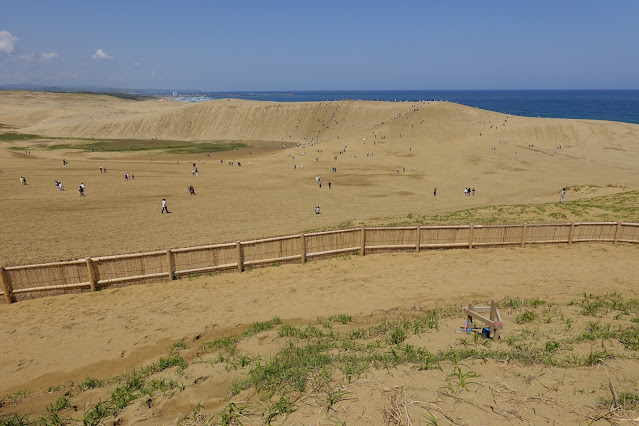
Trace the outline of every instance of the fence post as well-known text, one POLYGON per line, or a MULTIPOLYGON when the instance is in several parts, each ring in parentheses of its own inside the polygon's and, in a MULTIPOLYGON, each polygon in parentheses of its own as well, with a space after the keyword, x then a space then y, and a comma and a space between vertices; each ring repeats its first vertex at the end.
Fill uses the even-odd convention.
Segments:
POLYGON ((362 226, 361 229, 361 239, 360 256, 364 256, 365 254, 365 235, 366 231, 364 226, 362 226))
POLYGON ((571 222, 570 225, 570 227, 568 239, 568 244, 571 245, 573 240, 574 228, 574 222, 571 222))
POLYGON ((174 269, 175 271, 173 255, 171 250, 167 248, 166 252, 167 254, 168 272, 168 276, 170 281, 175 280, 174 269))
POLYGON ((621 222, 617 222, 616 228, 615 231, 614 240, 613 244, 617 245, 619 237, 621 228, 621 222))
POLYGON ((306 261, 306 247, 305 234, 300 234, 300 248, 301 262, 303 265, 306 261))
POLYGON ((8 281, 6 277, 6 272, 4 267, 0 267, 0 282, 5 299, 6 304, 10 304, 13 302, 12 293, 12 292, 9 286, 8 281))
POLYGON ((522 230, 521 243, 521 247, 524 247, 525 245, 526 232, 527 228, 527 223, 523 223, 522 230))
POLYGON ((417 227, 416 246, 416 252, 418 253, 420 252, 421 236, 421 227, 419 224, 417 227))
POLYGON ((469 247, 467 248, 472 249, 473 247, 473 240, 474 226, 475 225, 471 224, 469 230, 469 247))
POLYGON ((93 262, 91 258, 87 256, 86 261, 86 263, 91 291, 94 292, 96 291, 96 284, 95 271, 93 266, 93 262))
POLYGON ((243 272, 243 250, 241 244, 239 240, 236 241, 237 253, 238 272, 243 272))

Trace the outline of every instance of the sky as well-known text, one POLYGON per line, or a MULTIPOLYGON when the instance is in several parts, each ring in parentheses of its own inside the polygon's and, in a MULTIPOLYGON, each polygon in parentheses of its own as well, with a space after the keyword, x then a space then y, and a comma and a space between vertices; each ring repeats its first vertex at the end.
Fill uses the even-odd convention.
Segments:
POLYGON ((500 1, 457 0, 384 2, 372 0, 272 1, 172 1, 0 0, 0 85, 19 84, 211 91, 329 90, 612 89, 639 89, 639 0, 568 0, 500 1))

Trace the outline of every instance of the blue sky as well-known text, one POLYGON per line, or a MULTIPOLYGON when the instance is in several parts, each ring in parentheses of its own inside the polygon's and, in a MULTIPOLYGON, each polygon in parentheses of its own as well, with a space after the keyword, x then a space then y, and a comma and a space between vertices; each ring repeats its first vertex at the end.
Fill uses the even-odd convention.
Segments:
POLYGON ((0 0, 0 84, 89 85, 128 88, 200 89, 214 91, 237 90, 529 89, 639 89, 639 0, 583 1, 572 0, 500 1, 457 0, 384 2, 378 1, 160 1, 52 1, 0 0))

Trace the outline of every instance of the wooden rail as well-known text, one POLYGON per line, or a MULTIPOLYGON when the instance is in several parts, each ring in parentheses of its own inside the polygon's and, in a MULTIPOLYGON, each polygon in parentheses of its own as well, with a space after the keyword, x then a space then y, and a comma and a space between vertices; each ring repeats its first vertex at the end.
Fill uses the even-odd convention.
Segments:
POLYGON ((283 262, 304 262, 314 258, 344 254, 358 254, 362 256, 371 251, 389 250, 414 251, 418 253, 422 250, 462 248, 470 249, 494 246, 524 246, 528 244, 639 243, 639 224, 620 222, 575 222, 558 224, 482 225, 431 225, 384 227, 365 227, 326 231, 234 242, 129 254, 102 256, 62 262, 0 267, 0 300, 7 304, 27 298, 71 291, 91 291, 117 284, 163 279, 173 280, 177 277, 234 270, 242 272, 247 268, 266 266, 283 262))

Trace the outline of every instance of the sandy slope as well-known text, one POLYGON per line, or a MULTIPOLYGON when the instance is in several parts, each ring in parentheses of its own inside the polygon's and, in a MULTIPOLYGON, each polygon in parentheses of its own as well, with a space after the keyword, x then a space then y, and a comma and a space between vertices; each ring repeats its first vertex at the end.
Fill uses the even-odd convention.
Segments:
MULTIPOLYGON (((0 93, 0 123, 17 131, 55 136, 230 140, 253 140, 253 146, 244 151, 173 157, 149 154, 131 157, 124 154, 84 153, 37 149, 39 141, 14 144, 31 148, 31 156, 18 151, 0 150, 0 186, 6 201, 0 214, 5 230, 0 252, 3 265, 56 260, 193 245, 283 234, 383 217, 451 211, 473 206, 557 201, 561 187, 592 184, 601 189, 595 194, 618 191, 607 184, 636 188, 639 181, 639 126, 620 123, 514 117, 448 103, 423 103, 344 102, 279 104, 236 100, 189 104, 166 101, 127 101, 106 96, 6 92, 0 93), (280 141, 299 142, 301 146, 286 150, 270 149, 280 141), (159 214, 161 198, 167 198, 173 214, 168 217, 159 214), (82 181, 87 187, 87 196, 81 199, 75 191, 82 181), (464 187, 476 187, 476 197, 462 196, 464 187), (54 179, 64 182, 67 192, 54 191, 54 179), (220 159, 242 161, 242 167, 220 164, 220 159), (190 197, 185 188, 193 184, 198 196, 190 197), (198 162, 199 177, 192 176, 192 162, 198 162), (124 172, 134 173, 136 180, 125 182, 124 172), (320 174, 325 186, 320 190, 314 178, 320 174), (26 176, 30 185, 20 187, 19 176, 26 176), (316 205, 322 206, 322 216, 312 214, 316 205), (101 176, 98 167, 107 166, 109 173, 101 176), (437 199, 432 196, 433 187, 438 187, 437 199), (63 168, 62 157, 71 162, 63 168), (562 148, 556 155, 554 149, 561 143, 562 148)), ((581 195, 568 193, 568 200, 581 195)))
POLYGON ((431 307, 458 304, 463 305, 474 299, 512 297, 531 298, 544 296, 549 301, 567 302, 586 292, 598 293, 619 291, 630 297, 639 297, 639 292, 631 285, 633 271, 626 266, 639 255, 639 248, 634 246, 580 245, 570 248, 566 246, 438 251, 415 254, 387 254, 324 260, 302 265, 286 265, 247 272, 180 280, 172 283, 141 285, 89 294, 56 296, 0 306, 1 340, 13 343, 5 350, 0 367, 0 374, 3 378, 0 393, 21 388, 48 387, 68 379, 80 380, 90 373, 104 377, 131 367, 154 355, 164 354, 171 343, 185 337, 190 341, 194 335, 229 335, 235 327, 280 316, 284 320, 298 319, 313 320, 317 317, 343 312, 365 317, 377 310, 410 309, 415 306, 431 307))
MULTIPOLYGON (((639 187, 639 126, 620 123, 515 117, 447 103, 400 103, 348 102, 281 104, 231 100, 192 105, 158 100, 136 102, 96 95, 0 92, 0 129, 58 137, 207 140, 252 140, 252 147, 234 152, 182 156, 46 150, 41 145, 61 142, 57 139, 0 144, 0 237, 0 266, 176 247, 292 233, 379 218, 452 211, 475 206, 557 201, 562 186, 595 185, 588 194, 568 192, 568 200, 639 187), (160 215, 160 199, 167 198, 172 215, 160 215), (300 142, 300 146, 279 151, 279 142, 300 142), (476 187, 476 197, 463 197, 463 187, 476 187), (80 198, 75 190, 84 181, 88 196, 80 198), (62 180, 67 191, 55 191, 54 180, 62 180), (188 196, 187 185, 194 185, 197 196, 188 196), (242 167, 227 165, 227 160, 242 161, 242 167), (125 172, 134 173, 135 180, 124 181, 125 172), (29 185, 19 185, 19 176, 27 177, 29 185), (313 214, 316 204, 322 207, 322 215, 313 214), (196 161, 200 176, 191 175, 196 161), (100 166, 108 168, 109 174, 99 174, 100 166), (321 174, 323 188, 314 180, 321 174)), ((317 316, 346 311, 363 319, 374 312, 423 306, 466 304, 471 299, 544 296, 547 300, 567 302, 583 292, 620 292, 636 298, 637 246, 586 245, 569 247, 537 247, 446 251, 355 257, 165 283, 27 301, 0 308, 0 340, 5 343, 0 360, 0 393, 24 389, 41 391, 48 386, 92 376, 109 377, 159 357, 176 339, 225 335, 252 322, 278 316, 289 321, 314 321, 317 316)), ((169 424, 186 411, 204 392, 216 409, 224 399, 223 385, 212 380, 202 389, 188 391, 156 413, 162 419, 146 418, 137 405, 125 413, 127 423, 146 419, 148 424, 169 424)), ((356 389, 363 400, 370 393, 370 402, 354 406, 361 414, 348 417, 349 423, 379 421, 380 390, 361 382, 356 389)), ((403 372, 406 381, 375 377, 374 386, 419 385, 420 376, 403 372)), ((525 390, 524 376, 541 373, 525 367, 508 376, 525 390)), ((438 336, 438 344, 446 345, 457 324, 452 322, 438 336)), ((637 376, 635 363, 621 366, 617 375, 637 376)), ((45 398, 21 409, 42 414, 45 398)), ((597 371, 588 387, 599 386, 605 373, 597 371)), ((456 410, 495 421, 470 407, 456 410)), ((294 421, 314 415, 307 406, 294 421)), ((562 374, 554 370, 548 373, 559 383, 562 374)), ((574 401, 591 401, 593 397, 572 396, 574 401)), ((89 401, 105 396, 87 393, 89 401)), ((487 372, 501 374, 494 365, 487 372)))

